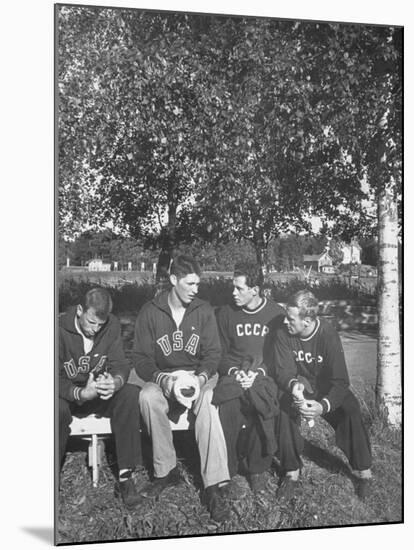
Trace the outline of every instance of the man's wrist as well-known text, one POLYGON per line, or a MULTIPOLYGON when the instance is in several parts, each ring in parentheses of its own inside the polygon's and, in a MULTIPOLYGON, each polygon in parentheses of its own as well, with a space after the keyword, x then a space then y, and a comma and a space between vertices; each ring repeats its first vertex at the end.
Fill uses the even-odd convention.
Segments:
POLYGON ((205 372, 201 372, 200 374, 199 372, 197 376, 201 379, 202 383, 202 385, 206 384, 208 380, 208 376, 205 372))
POLYGON ((324 398, 317 402, 322 406, 322 415, 326 414, 331 410, 331 406, 329 400, 326 398, 324 398))
POLYGON ((85 388, 79 388, 78 396, 79 395, 78 401, 81 403, 87 402, 88 398, 85 394, 85 388))
POLYGON ((122 387, 124 385, 124 381, 120 374, 113 377, 114 380, 115 392, 119 391, 122 387))
POLYGON ((155 379, 155 383, 161 387, 163 387, 164 384, 167 379, 168 379, 169 375, 170 374, 161 371, 156 377, 155 379))
POLYGON ((80 403, 80 404, 84 402, 85 400, 82 394, 82 390, 84 389, 78 386, 74 386, 76 387, 73 390, 73 397, 76 402, 80 403))

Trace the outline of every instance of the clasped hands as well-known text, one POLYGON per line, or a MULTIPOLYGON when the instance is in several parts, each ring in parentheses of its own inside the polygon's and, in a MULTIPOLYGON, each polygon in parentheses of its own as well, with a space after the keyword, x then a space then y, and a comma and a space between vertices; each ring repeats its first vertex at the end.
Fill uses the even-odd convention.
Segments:
POLYGON ((90 373, 87 383, 81 391, 81 398, 87 401, 94 399, 98 397, 103 400, 107 400, 112 397, 116 390, 116 384, 113 376, 107 372, 103 374, 100 374, 96 380, 94 378, 93 373, 90 373))
POLYGON ((298 411, 301 416, 307 420, 312 420, 319 416, 323 414, 323 408, 321 404, 315 400, 311 400, 303 398, 303 393, 305 388, 303 383, 295 382, 293 386, 291 391, 293 400, 292 406, 298 411))
POLYGON ((258 374, 258 371, 253 371, 249 369, 246 373, 244 370, 237 370, 234 374, 236 380, 241 386, 244 390, 245 390, 249 389, 253 384, 258 374))

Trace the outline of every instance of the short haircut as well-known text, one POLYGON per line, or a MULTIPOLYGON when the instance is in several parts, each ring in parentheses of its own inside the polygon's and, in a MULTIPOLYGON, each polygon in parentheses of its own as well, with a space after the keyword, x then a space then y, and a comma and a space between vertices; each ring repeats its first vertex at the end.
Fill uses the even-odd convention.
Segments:
POLYGON ((319 303, 313 293, 307 290, 300 290, 294 294, 289 298, 287 303, 287 307, 295 307, 299 309, 299 316, 302 318, 309 317, 314 320, 317 317, 319 308, 319 303))
POLYGON ((173 259, 170 269, 170 274, 176 276, 178 280, 190 274, 195 274, 201 278, 201 269, 198 263, 195 259, 190 256, 184 255, 180 255, 173 259))
POLYGON ((109 291, 106 289, 98 287, 99 288, 94 288, 88 291, 81 300, 80 304, 85 312, 91 308, 95 309, 94 310, 96 315, 99 319, 105 320, 108 316, 112 309, 113 303, 109 291))
POLYGON ((234 272, 234 277, 244 276, 246 279, 246 285, 251 288, 258 286, 260 290, 263 286, 264 280, 263 271, 257 263, 251 262, 240 262, 235 265, 234 272))

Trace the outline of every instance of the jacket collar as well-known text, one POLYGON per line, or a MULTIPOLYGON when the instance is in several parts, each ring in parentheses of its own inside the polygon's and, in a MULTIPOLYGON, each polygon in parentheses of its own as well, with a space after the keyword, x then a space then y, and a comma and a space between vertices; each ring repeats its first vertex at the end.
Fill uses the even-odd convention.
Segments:
MULTIPOLYGON (((168 297, 169 291, 164 291, 153 299, 152 301, 154 305, 168 314, 171 315, 171 311, 168 302, 168 297)), ((195 297, 186 309, 185 315, 186 315, 201 306, 204 302, 200 298, 195 297)))
POLYGON ((78 334, 78 331, 76 330, 75 321, 76 312, 77 306, 72 306, 64 313, 59 317, 59 325, 63 328, 69 332, 73 333, 78 334))

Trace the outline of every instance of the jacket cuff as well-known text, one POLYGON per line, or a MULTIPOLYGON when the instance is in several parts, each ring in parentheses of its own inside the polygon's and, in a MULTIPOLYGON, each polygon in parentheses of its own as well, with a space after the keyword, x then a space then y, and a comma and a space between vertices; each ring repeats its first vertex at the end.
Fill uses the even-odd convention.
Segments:
POLYGON ((326 413, 330 412, 331 408, 331 405, 328 399, 326 398, 322 398, 319 402, 321 405, 323 409, 322 415, 326 414, 326 413))
POLYGON ((154 381, 157 385, 161 386, 162 383, 165 378, 169 376, 169 374, 161 371, 158 371, 154 376, 154 381))
POLYGON ((114 382, 117 378, 119 380, 119 384, 120 383, 118 388, 116 388, 116 391, 119 391, 123 386, 125 382, 123 378, 120 374, 118 374, 114 376, 114 382))
POLYGON ((238 367, 234 366, 232 367, 228 370, 227 374, 230 375, 234 374, 239 370, 238 367))
POLYGON ((298 381, 298 379, 292 379, 288 382, 287 386, 289 391, 291 392, 293 388, 294 383, 297 383, 298 381))
POLYGON ((74 400, 80 404, 81 404, 85 401, 81 398, 81 393, 82 387, 78 386, 75 386, 73 389, 73 396, 74 400))
POLYGON ((210 379, 209 378, 207 373, 203 371, 204 372, 197 373, 197 376, 204 378, 204 383, 208 383, 206 382, 210 379))
POLYGON ((265 375, 267 374, 265 369, 261 367, 258 367, 257 370, 259 374, 260 372, 263 376, 267 376, 265 375))

